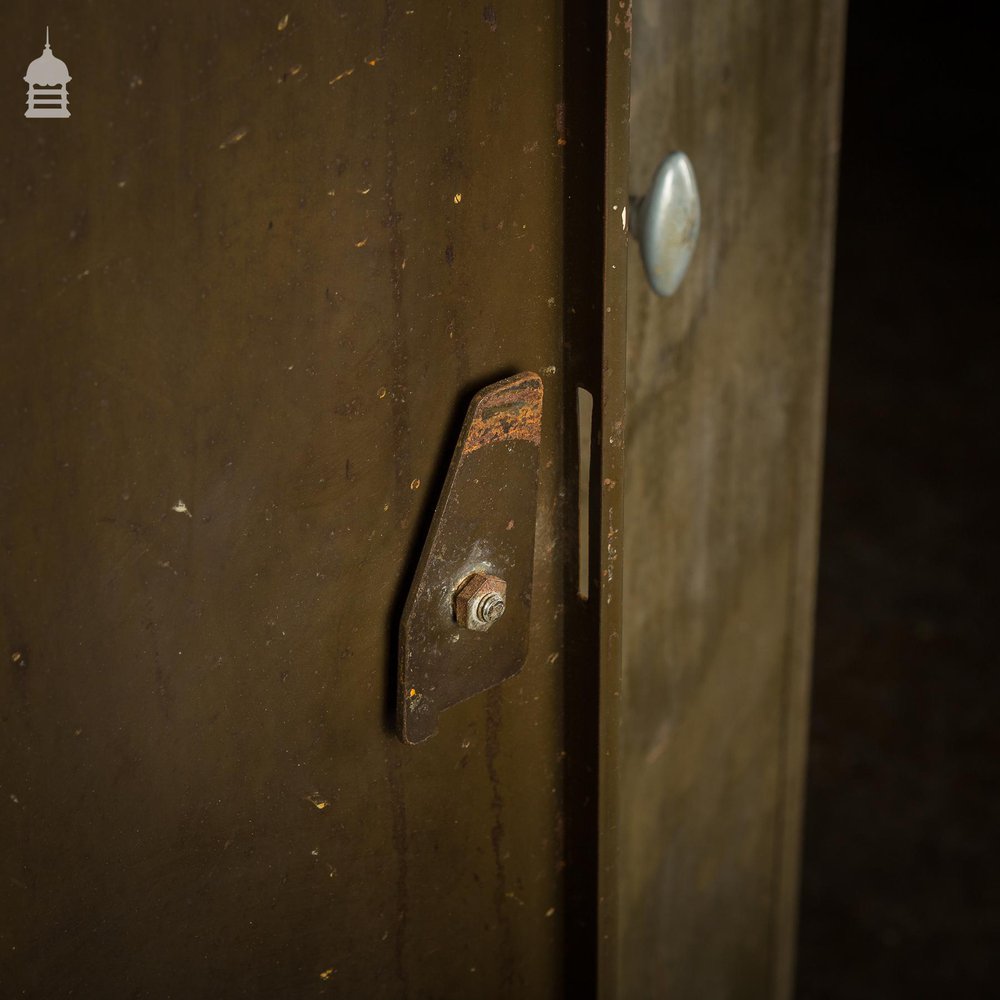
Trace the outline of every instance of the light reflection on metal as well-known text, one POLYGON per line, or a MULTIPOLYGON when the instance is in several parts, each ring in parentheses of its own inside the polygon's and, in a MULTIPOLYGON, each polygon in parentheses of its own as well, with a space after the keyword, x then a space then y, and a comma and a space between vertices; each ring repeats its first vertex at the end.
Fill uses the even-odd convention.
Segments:
POLYGON ((693 167, 688 157, 682 152, 674 152, 664 159, 657 170, 646 196, 640 199, 632 199, 630 228, 639 241, 644 265, 649 282, 656 294, 666 297, 675 293, 686 273, 698 240, 701 221, 700 199, 693 167))

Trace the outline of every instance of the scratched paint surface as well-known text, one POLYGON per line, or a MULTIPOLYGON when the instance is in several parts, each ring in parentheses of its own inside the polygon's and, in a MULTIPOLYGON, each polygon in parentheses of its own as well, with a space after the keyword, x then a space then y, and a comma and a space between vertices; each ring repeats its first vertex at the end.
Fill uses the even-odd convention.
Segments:
MULTIPOLYGON (((376 6, 366 2, 215 5, 159 0, 50 14, 53 43, 73 75, 70 120, 27 122, 14 92, 0 107, 0 221, 5 249, 0 268, 0 719, 0 994, 48 996, 548 996, 560 993, 564 926, 561 419, 563 392, 561 162, 574 140, 562 124, 561 26, 545 4, 376 6), (394 630, 460 417, 473 389, 522 369, 544 373, 547 417, 540 429, 528 405, 514 427, 538 440, 542 455, 531 644, 524 670, 504 686, 449 710, 434 741, 414 750, 393 735, 394 630)), ((14 72, 36 55, 45 25, 33 3, 7 4, 0 62, 14 72)))
POLYGON ((634 4, 632 190, 641 192, 667 149, 683 149, 694 163, 706 214, 691 268, 674 298, 658 299, 647 288, 637 247, 631 250, 629 286, 629 400, 624 577, 626 601, 622 744, 621 895, 621 997, 790 997, 793 989, 798 854, 808 693, 832 236, 844 3, 818 0, 736 6, 723 0, 666 4, 644 0, 634 4))

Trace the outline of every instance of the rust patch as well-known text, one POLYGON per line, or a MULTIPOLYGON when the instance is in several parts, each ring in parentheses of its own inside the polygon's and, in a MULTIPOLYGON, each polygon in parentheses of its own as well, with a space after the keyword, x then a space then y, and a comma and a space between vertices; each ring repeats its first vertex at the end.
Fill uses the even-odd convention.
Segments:
POLYGON ((538 446, 540 442, 543 393, 542 381, 536 373, 526 372, 500 382, 483 391, 473 403, 471 419, 462 448, 462 455, 468 454, 490 444, 523 440, 538 446))

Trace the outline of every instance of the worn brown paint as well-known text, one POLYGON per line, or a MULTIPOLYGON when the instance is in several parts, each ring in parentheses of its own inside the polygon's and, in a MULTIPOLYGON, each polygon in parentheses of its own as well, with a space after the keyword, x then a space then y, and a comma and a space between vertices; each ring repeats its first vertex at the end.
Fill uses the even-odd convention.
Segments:
POLYGON ((703 205, 701 238, 689 272, 675 298, 659 300, 648 291, 635 247, 630 259, 625 658, 622 740, 621 885, 621 990, 623 997, 789 997, 791 990, 817 523, 844 4, 819 1, 760 4, 711 0, 665 4, 644 0, 634 3, 632 189, 639 194, 665 152, 682 148, 694 162, 703 205))
MULTIPOLYGON (((622 293, 603 249, 605 157, 620 177, 627 148, 606 150, 602 84, 613 62, 615 123, 627 101, 622 30, 607 51, 608 10, 592 4, 571 19, 534 2, 434 10, 357 2, 221 5, 158 0, 115 4, 86 19, 68 6, 51 14, 52 35, 73 76, 72 119, 27 122, 17 93, 0 105, 0 215, 4 236, 0 314, 0 643, 11 659, 0 674, 0 982, 9 994, 111 996, 559 996, 581 975, 586 996, 611 949, 593 876, 599 852, 595 802, 599 687, 617 663, 599 643, 619 605, 614 580, 585 608, 567 581, 567 524, 575 523, 575 470, 564 463, 567 402, 582 381, 601 396, 604 331, 620 336, 623 314, 605 314, 605 279, 622 293), (472 391, 514 371, 546 374, 529 658, 517 677, 442 714, 438 736, 415 752, 394 734, 396 626, 461 416, 472 391), (555 129, 559 103, 566 104, 564 138, 555 129)), ((44 28, 34 4, 6 4, 0 63, 17 71, 36 56, 44 28)), ((620 339, 613 338, 603 419, 620 419, 620 339)), ((621 446, 607 446, 595 465, 612 480, 621 446)), ((596 514, 604 525, 621 510, 614 496, 596 514)))

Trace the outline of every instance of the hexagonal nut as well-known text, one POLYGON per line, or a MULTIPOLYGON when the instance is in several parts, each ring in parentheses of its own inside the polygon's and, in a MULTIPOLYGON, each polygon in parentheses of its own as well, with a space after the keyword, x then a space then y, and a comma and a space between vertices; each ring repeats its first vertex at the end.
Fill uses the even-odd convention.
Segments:
POLYGON ((478 573, 474 573, 460 586, 455 595, 455 616, 459 626, 475 631, 487 631, 504 613, 507 584, 501 577, 478 573))

